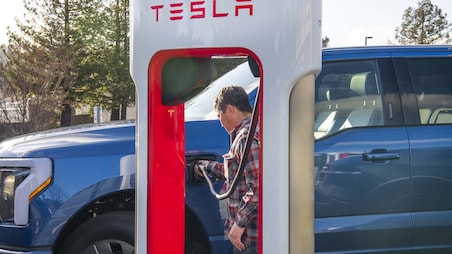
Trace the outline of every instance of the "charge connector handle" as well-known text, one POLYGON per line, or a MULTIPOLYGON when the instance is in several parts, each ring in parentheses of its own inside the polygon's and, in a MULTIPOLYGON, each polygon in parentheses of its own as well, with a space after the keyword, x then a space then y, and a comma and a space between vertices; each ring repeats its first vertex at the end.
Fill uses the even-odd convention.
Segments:
POLYGON ((220 194, 215 191, 213 184, 205 166, 203 164, 199 163, 196 164, 196 165, 203 175, 209 186, 210 191, 216 198, 220 200, 223 199, 227 198, 220 194))

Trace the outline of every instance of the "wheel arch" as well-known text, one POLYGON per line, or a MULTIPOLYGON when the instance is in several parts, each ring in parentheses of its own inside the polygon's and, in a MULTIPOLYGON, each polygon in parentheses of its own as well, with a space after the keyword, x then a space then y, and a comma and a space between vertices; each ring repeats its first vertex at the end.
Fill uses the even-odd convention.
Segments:
MULTIPOLYGON (((123 210, 134 211, 135 209, 135 190, 128 190, 126 191, 120 191, 100 197, 83 207, 67 221, 56 239, 53 249, 54 253, 59 253, 61 245, 68 236, 80 225, 98 215, 105 214, 111 212, 123 210)), ((210 253, 211 249, 208 236, 206 230, 201 221, 192 209, 186 206, 186 222, 185 229, 186 239, 190 241, 195 240, 205 248, 205 253, 210 253)))
POLYGON ((79 226, 85 222, 99 215, 104 214, 111 212, 124 210, 133 211, 135 210, 135 190, 128 190, 118 191, 98 198, 87 204, 77 211, 64 225, 57 237, 53 249, 54 253, 59 253, 60 246, 68 236, 79 226))

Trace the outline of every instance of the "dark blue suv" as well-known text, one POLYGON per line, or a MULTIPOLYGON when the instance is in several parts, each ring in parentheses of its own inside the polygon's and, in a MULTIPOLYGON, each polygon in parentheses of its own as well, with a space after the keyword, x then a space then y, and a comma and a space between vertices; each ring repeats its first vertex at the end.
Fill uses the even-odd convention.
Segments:
POLYGON ((315 134, 315 212, 316 252, 377 253, 452 253, 452 245, 452 143, 452 48, 447 46, 415 46, 411 47, 393 47, 336 49, 324 50, 322 72, 316 80, 315 98, 316 102, 315 134))
MULTIPOLYGON (((322 71, 316 80, 314 137, 315 141, 314 167, 315 183, 315 250, 319 253, 452 253, 452 128, 452 49, 446 46, 373 47, 324 49, 322 71)), ((131 253, 133 248, 135 185, 134 161, 135 145, 135 122, 75 127, 32 134, 11 139, 0 144, 0 253, 65 253, 69 249, 77 248, 78 253, 118 253, 131 253), (42 190, 32 191, 23 187, 34 188, 33 181, 41 183, 42 190)), ((219 160, 228 149, 229 139, 212 110, 213 98, 221 87, 235 83, 245 87, 253 102, 259 80, 253 76, 245 62, 213 83, 209 88, 186 104, 186 159, 187 163, 186 206, 186 253, 230 253, 230 245, 223 237, 223 207, 210 193, 204 182, 193 177, 192 166, 197 159, 219 160)), ((223 183, 216 181, 216 189, 223 183)))

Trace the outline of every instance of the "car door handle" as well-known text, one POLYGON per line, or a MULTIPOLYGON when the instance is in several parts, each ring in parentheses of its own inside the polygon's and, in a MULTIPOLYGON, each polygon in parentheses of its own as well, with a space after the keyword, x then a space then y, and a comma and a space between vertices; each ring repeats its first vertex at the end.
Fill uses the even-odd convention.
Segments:
POLYGON ((380 152, 373 152, 369 153, 364 153, 363 156, 363 160, 366 161, 378 161, 389 160, 393 160, 400 159, 400 154, 398 153, 380 152))

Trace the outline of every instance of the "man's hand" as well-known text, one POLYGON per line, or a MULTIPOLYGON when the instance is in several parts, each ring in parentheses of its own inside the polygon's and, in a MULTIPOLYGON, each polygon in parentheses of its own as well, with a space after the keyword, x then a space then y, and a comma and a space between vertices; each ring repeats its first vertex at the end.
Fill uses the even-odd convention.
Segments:
POLYGON ((243 228, 239 227, 236 223, 234 223, 228 234, 228 237, 231 242, 238 250, 242 251, 247 247, 242 243, 241 238, 245 230, 245 228, 243 228))
POLYGON ((194 169, 195 174, 199 176, 204 177, 202 172, 199 168, 198 165, 199 163, 200 164, 206 168, 209 162, 210 161, 205 160, 201 160, 197 162, 197 164, 195 164, 194 169))

